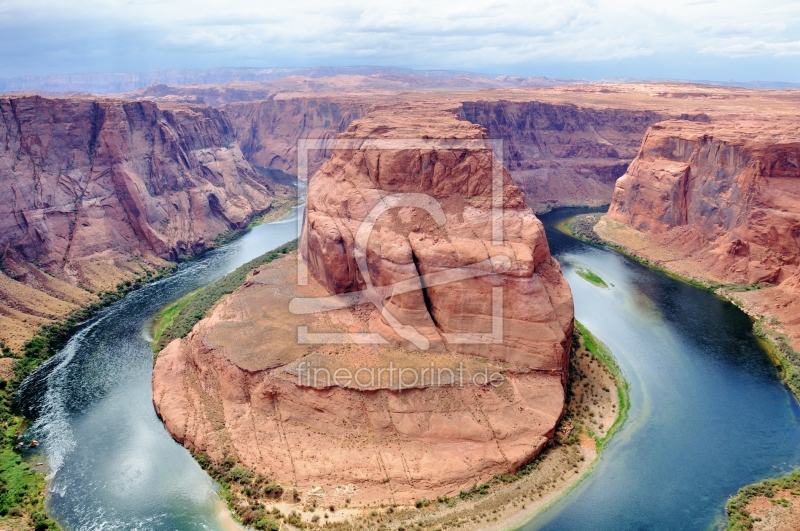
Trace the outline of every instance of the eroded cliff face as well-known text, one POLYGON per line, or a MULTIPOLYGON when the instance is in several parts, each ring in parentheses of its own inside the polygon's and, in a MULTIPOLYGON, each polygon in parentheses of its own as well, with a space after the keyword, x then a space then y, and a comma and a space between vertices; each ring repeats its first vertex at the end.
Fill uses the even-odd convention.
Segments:
POLYGON ((0 341, 15 346, 43 321, 59 317, 94 297, 83 288, 95 291, 112 288, 120 281, 179 257, 195 254, 224 230, 246 226, 254 214, 269 210, 275 186, 255 172, 244 158, 235 140, 231 125, 223 113, 210 107, 108 99, 20 97, 0 98, 0 138, 6 139, 0 146, 0 241, 4 271, 1 283, 4 319, 0 341))
POLYGON ((643 140, 641 151, 624 176, 618 180, 608 218, 652 235, 654 240, 693 264, 707 277, 723 283, 750 284, 760 282, 777 283, 796 273, 800 257, 798 238, 800 234, 800 139, 797 129, 777 127, 767 122, 702 124, 676 120, 659 123, 650 129, 643 140))
MULTIPOLYGON (((180 87, 155 85, 141 93, 166 100, 196 98, 224 109, 231 117, 239 144, 248 160, 261 167, 278 169, 291 174, 297 174, 297 140, 302 139, 332 139, 345 130, 353 120, 363 117, 371 109, 404 102, 408 104, 436 104, 450 108, 463 119, 486 128, 490 138, 503 140, 505 162, 516 184, 523 189, 530 204, 538 212, 557 206, 610 203, 615 180, 621 176, 638 151, 643 135, 650 125, 680 113, 673 109, 652 110, 638 103, 626 105, 624 101, 595 102, 593 89, 563 94, 562 101, 546 101, 554 95, 542 91, 499 93, 484 90, 476 101, 474 91, 462 92, 455 87, 449 92, 416 92, 412 82, 403 93, 394 86, 383 86, 384 79, 340 76, 321 80, 291 78, 273 83, 237 83, 180 87)), ((314 150, 309 153, 309 175, 313 175, 332 153, 314 150)), ((696 112, 688 115, 700 120, 708 117, 696 112)))
POLYGON ((643 135, 649 126, 664 119, 662 114, 648 110, 631 110, 615 108, 596 108, 566 103, 504 101, 465 101, 460 109, 464 119, 481 125, 487 129, 489 137, 503 140, 504 161, 517 185, 524 191, 533 209, 544 210, 556 206, 585 205, 598 205, 610 202, 615 182, 625 171, 639 149, 643 135))
POLYGON ((800 129, 793 123, 746 120, 703 124, 674 120, 653 125, 645 137, 640 152, 624 176, 617 181, 613 202, 608 214, 594 229, 601 237, 625 247, 639 255, 687 277, 724 284, 750 285, 759 283, 762 288, 755 291, 727 293, 756 318, 768 316, 764 326, 788 335, 795 349, 800 348, 800 321, 797 316, 800 305, 800 278, 797 273, 800 257, 800 129))
POLYGON ((184 339, 174 341, 157 356, 153 379, 155 405, 169 432, 181 443, 220 461, 230 456, 248 468, 285 485, 295 485, 304 497, 325 505, 349 497, 354 505, 389 502, 408 503, 415 499, 453 493, 498 474, 509 473, 534 457, 552 436, 564 409, 566 376, 573 322, 572 295, 556 261, 550 255, 543 229, 505 169, 493 165, 484 130, 437 106, 399 107, 377 110, 354 122, 340 138, 353 144, 340 148, 309 182, 306 222, 301 240, 301 268, 292 256, 254 270, 244 286, 222 302, 184 339), (423 139, 431 144, 401 144, 408 139, 423 139))
POLYGON ((499 285, 496 275, 483 276, 387 298, 387 309, 405 324, 427 330, 430 345, 447 345, 447 349, 562 372, 566 369, 564 355, 572 320, 572 301, 556 262, 550 256, 543 227, 524 202, 524 194, 513 184, 507 171, 500 167, 497 189, 493 188, 491 149, 448 148, 391 149, 394 138, 441 138, 441 129, 457 142, 484 138, 483 129, 468 122, 455 120, 448 111, 402 108, 398 111, 374 111, 372 120, 362 122, 339 138, 355 141, 359 149, 339 150, 310 183, 306 225, 301 242, 311 272, 332 294, 363 290, 366 282, 358 263, 357 236, 373 209, 394 204, 381 199, 395 193, 401 207, 394 216, 376 218, 368 244, 366 265, 377 285, 391 285, 430 274, 465 268, 488 267, 493 258, 508 257, 509 265, 499 285), (486 328, 491 322, 492 286, 505 286, 504 298, 506 334, 515 338, 500 345, 471 346, 448 342, 447 333, 457 332, 461 323, 468 323, 466 332, 486 328), (436 201, 429 209, 407 206, 426 198, 407 195, 422 193, 436 201), (503 233, 502 244, 493 245, 493 215, 498 215, 496 223, 503 233), (549 303, 516 313, 535 299, 549 303), (492 212, 493 200, 502 205, 496 214, 492 212))
MULTIPOLYGON (((351 122, 366 115, 372 104, 368 98, 361 100, 348 97, 330 98, 310 98, 268 99, 261 101, 232 103, 222 107, 231 119, 238 142, 250 163, 263 167, 278 169, 293 175, 297 175, 298 153, 298 139, 333 139, 348 128, 351 122)), ((308 176, 312 176, 331 155, 330 151, 313 150, 308 152, 308 176)))

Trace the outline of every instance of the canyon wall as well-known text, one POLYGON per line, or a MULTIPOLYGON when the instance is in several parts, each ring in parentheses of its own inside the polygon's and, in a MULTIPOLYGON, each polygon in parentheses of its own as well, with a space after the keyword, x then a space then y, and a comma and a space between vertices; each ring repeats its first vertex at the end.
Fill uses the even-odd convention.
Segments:
MULTIPOLYGON (((278 169, 291 174, 297 174, 298 155, 297 150, 299 139, 333 139, 347 128, 353 120, 365 116, 372 104, 369 100, 348 97, 267 99, 260 101, 231 103, 222 107, 230 118, 239 144, 247 159, 253 164, 261 167, 278 169)), ((308 176, 312 175, 330 155, 330 151, 315 150, 308 152, 309 162, 308 176)))
MULTIPOLYGON (((504 148, 504 162, 518 186, 525 192, 531 206, 539 212, 557 206, 610 203, 614 183, 634 158, 644 133, 650 125, 663 119, 663 115, 650 111, 584 108, 571 104, 556 104, 534 101, 522 102, 492 101, 454 102, 450 103, 463 119, 487 128, 490 138, 502 139, 504 148)), ((221 106, 231 118, 243 153, 253 164, 297 174, 297 140, 301 138, 333 139, 355 119, 365 116, 370 108, 387 104, 379 97, 356 98, 342 95, 336 96, 302 97, 233 103, 221 106)), ((309 174, 313 174, 330 156, 330 152, 314 150, 309 153, 309 174)))
POLYGON ((762 289, 742 291, 734 287, 725 292, 755 318, 768 317, 763 326, 788 337, 795 349, 800 348, 800 219, 800 128, 793 121, 742 120, 733 122, 721 120, 706 124, 672 120, 656 124, 647 132, 638 155, 624 176, 617 181, 613 202, 607 215, 594 229, 600 236, 681 275, 708 283, 746 285, 762 289))
POLYGON ((563 412, 573 323, 571 291, 548 247, 543 228, 504 168, 493 174, 493 157, 485 142, 486 131, 439 106, 397 105, 372 111, 354 122, 340 138, 353 144, 337 150, 309 182, 306 219, 299 252, 309 274, 304 283, 294 255, 254 270, 243 287, 222 301, 186 338, 173 341, 157 357, 153 376, 154 404, 168 431, 182 444, 219 462, 228 458, 283 485, 295 486, 306 503, 341 505, 345 497, 354 504, 409 503, 416 499, 455 494, 496 475, 512 472, 536 456, 552 436, 563 412), (404 145, 408 138, 427 139, 426 145, 404 145))
POLYGON ((71 98, 47 98, 25 96, 0 98, 0 138, 6 139, 0 146, 0 241, 3 269, 0 279, 3 318, 1 342, 16 346, 43 321, 60 317, 71 309, 92 299, 91 291, 114 289, 118 282, 178 258, 195 254, 226 229, 245 227, 255 214, 269 210, 276 185, 256 172, 242 156, 229 121, 221 111, 209 107, 107 99, 71 98))
MULTIPOLYGON (((454 88, 451 92, 424 92, 406 78, 394 85, 385 77, 337 76, 323 79, 289 78, 270 83, 231 83, 223 85, 170 86, 154 85, 135 95, 170 100, 203 102, 220 107, 231 117, 239 144, 248 160, 261 167, 277 169, 293 175, 297 173, 297 140, 303 138, 333 139, 354 120, 364 116, 370 109, 397 104, 435 103, 450 108, 464 120, 484 126, 491 138, 503 140, 504 163, 536 212, 558 206, 610 203, 615 180, 622 175, 635 156, 645 132, 650 125, 677 114, 674 110, 651 110, 640 105, 625 105, 624 101, 611 101, 604 104, 588 103, 583 92, 555 101, 537 100, 541 96, 553 96, 535 91, 509 93, 510 100, 488 91, 481 91, 479 100, 475 91, 454 88)), ((330 152, 313 150, 309 154, 310 176, 330 157, 330 152)), ((694 119, 708 119, 700 113, 695 113, 694 119)))
POLYGON ((501 101, 465 101, 460 108, 463 118, 486 128, 490 137, 503 140, 504 161, 518 186, 524 191, 534 209, 541 211, 556 206, 604 204, 610 201, 616 179, 622 176, 639 149, 642 137, 649 126, 664 119, 664 115, 653 111, 631 109, 582 107, 571 103, 554 103, 534 101, 501 101))
POLYGON ((608 218, 652 235, 655 241, 692 263, 707 277, 722 283, 750 284, 761 282, 777 283, 796 273, 800 258, 800 169, 800 137, 796 128, 784 128, 768 122, 717 122, 706 124, 672 120, 654 125, 646 134, 639 153, 625 175, 618 180, 608 218))

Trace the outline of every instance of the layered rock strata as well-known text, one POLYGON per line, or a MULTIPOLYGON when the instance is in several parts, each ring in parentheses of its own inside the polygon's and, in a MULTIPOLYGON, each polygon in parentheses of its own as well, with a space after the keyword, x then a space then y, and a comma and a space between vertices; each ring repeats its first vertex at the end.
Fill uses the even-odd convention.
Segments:
MULTIPOLYGON (((351 122, 366 115, 373 103, 367 98, 362 99, 342 96, 337 97, 265 99, 264 101, 232 103, 222 107, 231 119, 238 142, 250 162, 258 166, 281 170, 290 174, 298 174, 298 141, 305 138, 311 145, 311 139, 331 140, 347 129, 351 122)), ((312 149, 303 154, 307 158, 306 177, 312 176, 331 155, 329 150, 312 149)))
POLYGON ((798 298, 798 267, 800 260, 800 130, 796 125, 764 121, 713 122, 708 124, 672 120, 653 125, 645 136, 639 153, 625 175, 617 181, 613 201, 607 216, 594 228, 599 235, 685 276, 721 284, 778 286, 735 296, 748 301, 752 313, 778 316, 795 339, 800 338, 796 307, 798 298))
POLYGON ((344 143, 310 181, 300 263, 287 257, 257 269, 241 289, 224 300, 185 339, 173 341, 157 358, 153 379, 154 403, 169 432, 184 445, 218 460, 231 456, 246 467, 327 504, 350 498, 355 505, 385 502, 407 503, 415 499, 453 493, 498 474, 511 472, 534 457, 552 436, 564 409, 567 368, 573 321, 572 295, 556 261, 550 255, 543 229, 505 169, 494 164, 484 130, 436 106, 399 107, 374 111, 339 136, 344 143))
POLYGON ((174 259, 198 252, 224 230, 243 227, 257 214, 269 210, 276 186, 256 172, 243 157, 225 114, 211 107, 106 99, 76 98, 47 98, 23 96, 0 99, 0 137, 6 140, 0 147, 0 237, 3 271, 0 275, 0 296, 3 300, 0 341, 15 347, 44 322, 61 317, 73 309, 92 300, 90 291, 113 289, 118 282, 174 259))
POLYGON ((503 141, 504 162, 518 186, 524 191, 532 207, 539 212, 557 206, 609 204, 616 179, 623 175, 639 149, 643 135, 649 126, 666 118, 665 114, 647 110, 608 108, 596 108, 568 103, 555 103, 535 101, 465 101, 460 108, 464 119, 485 126, 490 137, 503 141))
MULTIPOLYGON (((409 101, 429 100, 446 102, 464 119, 486 127, 490 137, 503 140, 505 161, 515 181, 525 192, 534 210, 543 211, 556 206, 604 204, 610 201, 614 183, 634 157, 648 126, 675 113, 624 106, 617 102, 612 106, 596 107, 579 103, 538 101, 536 92, 517 94, 510 100, 487 93, 485 99, 473 100, 474 94, 454 92, 428 93, 391 93, 376 79, 362 79, 354 86, 350 78, 328 78, 321 80, 294 78, 275 83, 247 83, 180 87, 152 86, 142 94, 164 98, 199 98, 224 110, 231 116, 239 143, 245 155, 253 164, 297 174, 297 148, 299 139, 331 139, 346 129, 352 120, 363 117, 371 107, 390 104, 398 99, 409 101)), ((309 175, 313 174, 331 154, 323 150, 312 150, 309 154, 309 175)))
POLYGON ((644 138, 640 152, 624 176, 618 180, 608 218, 650 235, 654 243, 675 252, 680 259, 692 263, 709 278, 724 283, 749 284, 761 282, 778 283, 797 273, 800 256, 800 185, 798 165, 800 154, 800 136, 797 128, 780 129, 767 122, 701 124, 683 121, 666 121, 653 126, 644 138))

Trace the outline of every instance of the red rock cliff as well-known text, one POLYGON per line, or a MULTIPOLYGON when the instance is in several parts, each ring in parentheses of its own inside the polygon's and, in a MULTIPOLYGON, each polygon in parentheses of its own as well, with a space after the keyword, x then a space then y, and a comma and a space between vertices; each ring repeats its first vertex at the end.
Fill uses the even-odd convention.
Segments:
POLYGON ((702 124, 675 120, 655 124, 646 134, 639 153, 625 175, 618 180, 608 218, 653 235, 665 246, 693 263, 708 277, 719 282, 743 284, 781 281, 796 273, 800 258, 800 169, 800 136, 796 127, 779 126, 768 122, 747 122, 702 124))
POLYGON ((487 262, 498 255, 508 256, 512 264, 499 285, 496 277, 484 277, 424 289, 415 296, 405 294, 388 298, 387 307, 405 324, 428 328, 431 344, 448 343, 446 333, 456 332, 463 322, 471 332, 491 322, 492 286, 504 285, 506 335, 514 338, 497 346, 473 346, 448 344, 448 349, 565 373, 567 360, 564 356, 571 335, 572 301, 557 263, 551 257, 542 225, 525 204, 522 192, 513 183, 504 167, 497 194, 502 206, 502 245, 492 245, 492 151, 452 148, 380 149, 370 143, 403 138, 440 138, 443 131, 457 140, 482 139, 486 134, 479 126, 456 120, 447 112, 415 108, 411 111, 402 108, 376 111, 339 138, 355 141, 359 149, 336 151, 331 161, 311 180, 302 243, 306 244, 310 271, 333 294, 363 289, 365 282, 356 261, 355 238, 366 217, 389 194, 424 193, 440 203, 446 223, 437 222, 421 208, 401 208, 396 215, 378 219, 369 240, 370 268, 375 270, 373 282, 387 285, 430 273, 487 262))
POLYGON ((148 101, 120 101, 109 99, 20 97, 0 98, 0 136, 6 140, 0 147, 0 241, 4 270, 17 280, 3 276, 0 282, 6 301, 2 341, 13 344, 45 319, 57 318, 70 308, 91 298, 88 293, 69 286, 106 290, 144 267, 198 252, 221 231, 246 225, 255 213, 268 211, 273 193, 264 184, 272 186, 252 169, 236 144, 231 125, 222 111, 204 106, 158 104, 148 101), (41 302, 25 304, 33 295, 29 288, 38 289, 41 302))
POLYGON ((525 192, 531 205, 539 211, 555 206, 602 204, 610 202, 615 180, 621 176, 638 151, 642 137, 649 126, 665 118, 655 111, 618 108, 596 108, 568 103, 554 103, 534 101, 501 101, 464 102, 460 110, 463 118, 486 128, 490 137, 504 140, 504 162, 518 186, 525 192))
POLYGON ((599 235, 671 270, 692 278, 724 284, 760 284, 762 289, 727 293, 754 318, 769 317, 762 322, 763 327, 788 335, 794 349, 800 349, 800 275, 800 130, 794 120, 767 120, 762 118, 701 124, 682 121, 668 121, 654 125, 645 136, 640 152, 624 176, 617 181, 613 202, 607 216, 594 228, 599 235))
MULTIPOLYGON (((365 116, 372 104, 367 97, 362 100, 342 96, 336 97, 269 99, 261 101, 231 103, 222 107, 231 119, 240 146, 250 162, 261 167, 278 169, 291 174, 297 174, 298 148, 298 139, 332 139, 345 130, 353 120, 365 116)), ((313 150, 309 155, 309 176, 313 174, 331 154, 313 150)))
MULTIPOLYGON (((414 91, 414 84, 384 85, 385 78, 350 78, 346 76, 316 80, 293 78, 271 83, 237 83, 180 87, 154 85, 139 94, 161 98, 197 98, 223 109, 231 116, 239 143, 247 159, 260 166, 296 173, 297 140, 301 138, 333 138, 347 128, 352 120, 365 116, 370 107, 398 102, 446 102, 459 112, 460 118, 486 127, 490 137, 504 140, 506 163, 515 181, 525 192, 534 208, 543 210, 553 206, 610 202, 614 183, 634 157, 648 126, 676 113, 672 110, 652 110, 638 104, 628 105, 625 101, 585 102, 587 90, 564 95, 568 101, 547 101, 547 93, 540 91, 502 93, 482 92, 480 100, 474 100, 475 92, 460 92, 455 84, 451 91, 429 92, 414 91)), ((331 153, 312 153, 310 175, 329 157, 331 153)))

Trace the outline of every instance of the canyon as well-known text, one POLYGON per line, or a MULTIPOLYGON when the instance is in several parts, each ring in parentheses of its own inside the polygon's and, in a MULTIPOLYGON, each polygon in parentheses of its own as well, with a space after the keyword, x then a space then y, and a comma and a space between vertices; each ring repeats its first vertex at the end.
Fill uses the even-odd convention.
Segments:
POLYGON ((565 407, 565 390, 573 323, 572 297, 557 262, 551 258, 543 228, 504 169, 498 189, 493 186, 492 148, 484 143, 485 130, 436 105, 414 108, 373 110, 339 136, 354 143, 336 150, 309 182, 305 222, 300 242, 300 274, 296 257, 284 258, 254 271, 243 287, 222 301, 185 339, 175 339, 158 355, 153 375, 154 403, 169 432, 184 445, 219 462, 232 458, 254 472, 295 488, 308 503, 343 504, 346 497, 356 506, 383 503, 409 504, 416 499, 452 495, 499 474, 512 473, 535 457, 554 434, 565 407), (493 196, 502 200, 501 241, 493 241, 493 196), (416 133, 427 139, 447 139, 443 144, 403 147, 401 143, 416 133), (386 368, 399 368, 396 382, 386 368), (469 145, 450 147, 451 138, 469 145), (304 265, 308 271, 307 283, 301 280, 304 265))
POLYGON ((43 324, 66 317, 73 310, 97 300, 98 292, 116 289, 118 283, 152 273, 174 261, 194 255, 208 246, 221 232, 246 226, 255 215, 268 211, 276 194, 285 195, 290 192, 255 171, 244 157, 235 140, 232 127, 225 114, 211 107, 109 99, 20 97, 0 98, 0 137, 6 139, 0 150, 0 242, 3 251, 0 278, 0 342, 16 350, 43 324))
POLYGON ((593 228, 601 238, 674 273, 713 286, 800 350, 798 127, 800 96, 796 91, 763 91, 673 83, 552 83, 336 72, 329 76, 298 76, 198 85, 138 85, 138 80, 122 80, 119 93, 107 96, 14 94, 0 97, 4 146, 0 152, 0 219, 3 250, 0 277, 0 342, 18 351, 39 328, 97 300, 100 293, 210 249, 219 234, 242 228, 292 194, 285 184, 298 173, 298 141, 341 141, 349 146, 308 152, 308 198, 299 253, 253 270, 242 288, 222 300, 185 338, 174 341, 158 355, 153 376, 153 402, 169 433, 183 445, 214 462, 230 462, 282 484, 296 486, 304 500, 361 505, 405 503, 471 488, 474 483, 519 470, 551 441, 564 410, 573 317, 572 296, 535 215, 562 206, 611 204, 608 214, 593 228), (491 141, 501 141, 502 244, 493 241, 491 141), (380 374, 365 387, 357 381, 310 380, 310 374, 353 374, 363 367, 380 374), (433 382, 434 368, 449 375, 464 370, 468 384, 433 382), (379 376, 385 367, 405 367, 414 381, 379 376), (449 271, 464 274, 441 285, 424 283, 449 271), (424 147, 377 147, 410 140, 428 142, 424 147), (349 338, 342 344, 320 343, 317 337, 349 338), (366 240, 358 234, 365 223, 373 229, 366 240))
MULTIPOLYGON (((0 342, 17 350, 41 327, 97 300, 96 294, 206 248, 220 232, 245 226, 253 217, 269 209, 274 194, 284 197, 289 191, 271 179, 284 182, 297 172, 299 139, 332 140, 369 111, 389 105, 436 105, 485 128, 490 137, 502 141, 504 163, 536 212, 563 205, 608 203, 615 181, 635 154, 635 145, 648 126, 678 111, 659 105, 628 105, 627 88, 583 87, 531 88, 541 80, 502 80, 494 83, 525 87, 501 90, 474 78, 342 74, 329 77, 286 77, 269 81, 235 81, 220 85, 151 86, 134 92, 106 97, 11 95, 4 102, 3 189, 0 204, 4 221, 3 288, 4 312, 0 342)), ((312 176, 330 156, 330 151, 309 150, 307 174, 312 176)))
POLYGON ((746 121, 717 120, 707 124, 670 120, 652 126, 645 136, 639 153, 624 175, 617 181, 612 204, 607 215, 594 229, 600 236, 678 274, 722 289, 750 314, 759 319, 765 317, 769 327, 790 337, 793 348, 800 349, 800 321, 798 317, 798 266, 800 262, 800 182, 797 177, 800 149, 800 130, 794 121, 768 120, 768 115, 746 121), (741 290, 739 286, 750 286, 749 291, 741 290))

